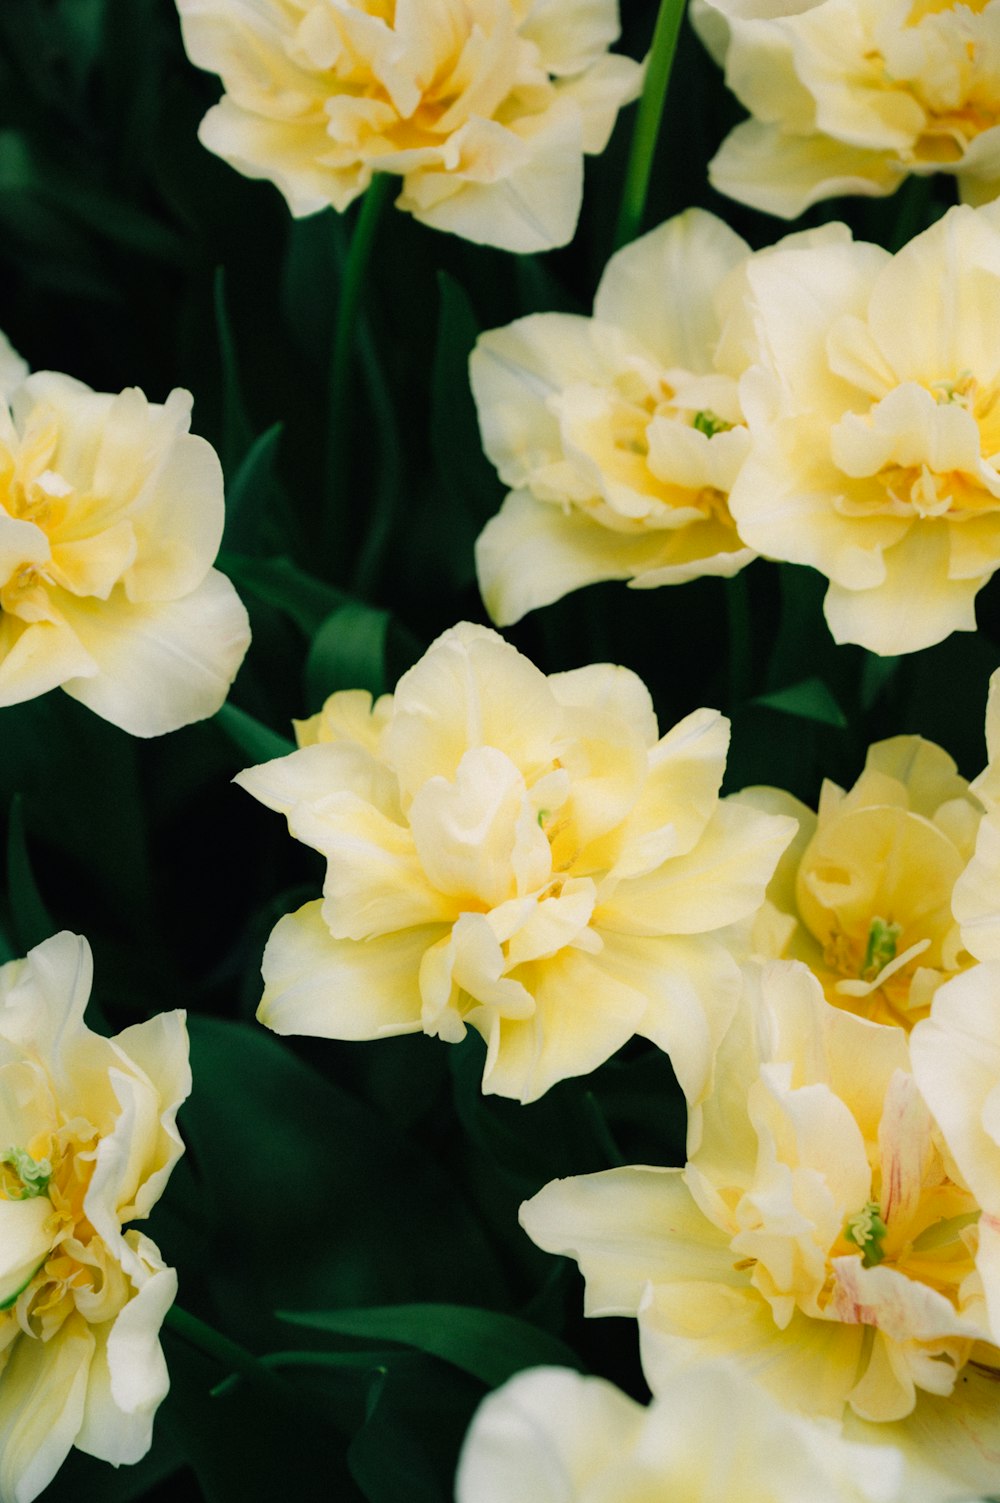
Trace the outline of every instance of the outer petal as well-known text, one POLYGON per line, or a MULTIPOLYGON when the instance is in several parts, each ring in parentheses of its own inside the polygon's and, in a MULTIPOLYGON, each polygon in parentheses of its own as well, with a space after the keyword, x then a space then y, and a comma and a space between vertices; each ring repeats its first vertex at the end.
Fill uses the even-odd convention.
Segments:
POLYGON ((250 633, 246 610, 228 579, 213 568, 195 591, 179 600, 139 605, 129 602, 119 588, 106 603, 64 597, 60 603, 73 630, 99 668, 95 678, 72 678, 62 685, 70 695, 131 734, 146 737, 162 734, 214 714, 221 706, 249 645, 250 633))
POLYGON ((5 402, 14 390, 27 377, 29 368, 27 364, 12 346, 7 336, 0 331, 0 402, 5 402))
POLYGON ((520 1207, 520 1223, 535 1243, 546 1251, 575 1257, 586 1280, 585 1311, 587 1315, 636 1315, 647 1284, 666 1285, 678 1281, 682 1290, 690 1279, 716 1278, 726 1285, 746 1286, 746 1276, 735 1271, 728 1237, 709 1222, 696 1205, 678 1170, 636 1166, 553 1181, 520 1207))
POLYGON ((708 374, 715 370, 713 358, 721 330, 714 295, 727 274, 751 253, 748 245, 716 216, 699 209, 689 209, 612 255, 600 280, 594 303, 595 318, 624 330, 642 347, 654 353, 666 368, 680 367, 693 373, 708 374))
POLYGON ((334 940, 321 917, 322 902, 316 901, 281 919, 270 936, 263 956, 264 993, 257 1013, 260 1021, 277 1033, 351 1039, 359 1039, 421 1031, 421 1004, 418 976, 422 955, 448 931, 442 926, 416 928, 366 941, 334 940))
POLYGON ((19 1337, 0 1381, 0 1503, 29 1503, 49 1484, 77 1437, 83 1418, 89 1373, 96 1337, 81 1318, 73 1314, 49 1343, 19 1337))
POLYGON ((962 942, 978 960, 1000 960, 1000 820, 994 811, 981 821, 974 856, 955 884, 952 899, 953 913, 961 928, 962 942))
POLYGON ((904 175, 890 153, 848 145, 818 133, 805 136, 786 134, 779 125, 753 119, 735 126, 709 165, 709 181, 716 190, 737 201, 785 219, 795 219, 813 204, 837 195, 885 196, 895 191, 904 175))
POLYGON ((976 630, 974 597, 985 580, 953 580, 948 578, 949 547, 947 523, 925 518, 912 524, 903 540, 884 553, 886 579, 875 589, 847 589, 832 580, 825 599, 824 613, 836 643, 858 643, 874 653, 889 656, 920 650, 943 640, 952 632, 976 630))
POLYGON ((574 1503, 585 1496, 589 1483, 603 1475, 615 1458, 620 1463, 633 1447, 644 1418, 644 1409, 609 1383, 560 1368, 536 1368, 517 1375, 483 1402, 475 1415, 460 1456, 456 1481, 456 1503, 510 1503, 530 1499, 532 1503, 574 1503))

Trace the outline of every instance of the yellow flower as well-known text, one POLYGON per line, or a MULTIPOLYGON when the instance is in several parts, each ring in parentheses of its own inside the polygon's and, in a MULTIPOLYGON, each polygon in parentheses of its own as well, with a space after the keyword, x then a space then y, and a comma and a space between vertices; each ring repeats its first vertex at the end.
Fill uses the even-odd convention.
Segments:
POLYGON ((986 807, 986 814, 980 825, 974 856, 955 886, 953 908, 961 929, 962 940, 969 952, 979 960, 1000 960, 1000 672, 994 672, 990 682, 986 719, 987 767, 971 785, 986 807))
POLYGON ((1000 207, 956 208, 894 256, 874 245, 852 242, 845 226, 821 242, 779 247, 746 263, 756 360, 741 380, 741 399, 753 444, 730 495, 731 512, 746 544, 771 557, 811 565, 830 579, 824 611, 834 637, 886 655, 915 651, 975 625, 974 596, 1000 564, 1000 359, 993 331, 1000 323, 1000 207))
POLYGON ((106 719, 139 737, 157 735, 213 714, 222 703, 250 642, 247 614, 229 581, 211 566, 220 544, 224 515, 221 467, 209 443, 189 433, 191 395, 175 390, 164 405, 152 404, 134 387, 116 396, 97 393, 69 376, 43 371, 24 378, 0 347, 0 706, 20 702, 58 686, 106 719))
POLYGON ((817 200, 852 193, 881 197, 894 192, 906 175, 944 172, 956 176, 963 201, 979 205, 1000 193, 1000 0, 776 0, 755 16, 744 0, 697 0, 692 14, 706 44, 726 70, 726 81, 753 117, 733 130, 710 165, 710 182, 728 196, 786 218, 795 218, 817 200))
POLYGON ((162 1014, 108 1039, 93 1033, 82 1020, 91 982, 91 953, 84 939, 63 932, 0 970, 0 1497, 0 1503, 28 1503, 46 1487, 72 1446, 116 1465, 139 1460, 150 1447, 154 1412, 170 1386, 157 1331, 176 1294, 176 1277, 149 1239, 124 1224, 147 1217, 183 1148, 173 1119, 191 1086, 184 1013, 162 1014))
POLYGON ((1000 1267, 979 1252, 980 1204, 958 1172, 910 1072, 907 1035, 828 1006, 814 977, 797 962, 778 962, 747 978, 747 991, 717 1056, 715 1089, 702 1107, 702 1139, 683 1170, 632 1167, 551 1183, 521 1208, 522 1224, 540 1247, 576 1257, 587 1282, 588 1314, 636 1315, 661 1336, 667 1361, 680 1370, 714 1357, 731 1359, 787 1406, 841 1423, 846 1434, 900 1445, 913 1467, 945 1472, 953 1497, 995 1492, 1000 1431, 1000 1357, 983 1287, 1000 1293, 1000 1267))
POLYGON ((917 736, 900 736, 871 746, 862 775, 848 792, 825 780, 817 815, 786 793, 769 788, 747 790, 739 797, 766 811, 788 813, 799 820, 799 835, 781 860, 754 928, 754 950, 768 958, 791 957, 805 962, 819 979, 829 1002, 877 1022, 909 1027, 927 1012, 939 982, 970 964, 951 903, 974 849, 983 810, 946 752, 917 736))
POLYGON ((574 233, 582 197, 583 155, 603 152, 621 106, 639 94, 642 68, 629 58, 607 54, 619 31, 615 0, 290 0, 178 0, 185 45, 195 65, 220 74, 227 92, 201 123, 201 142, 250 177, 272 179, 297 217, 332 205, 341 211, 366 189, 374 173, 398 174, 404 180, 397 205, 430 226, 513 251, 532 252, 567 243, 574 233))
POLYGON ((323 898, 280 920, 265 949, 260 1020, 278 1032, 356 1039, 419 1031, 457 1042, 471 1025, 488 1040, 483 1089, 530 1102, 560 1079, 592 1070, 636 1032, 670 1052, 678 1078, 693 1102, 703 1093, 739 988, 739 969, 714 932, 753 913, 794 824, 719 799, 729 725, 716 711, 699 709, 661 738, 645 685, 627 669, 604 664, 546 677, 494 632, 465 623, 445 633, 369 714, 357 693, 334 695, 319 718, 305 724, 305 745, 291 755, 243 772, 236 781, 288 819, 290 832, 328 858, 323 898))
POLYGON ((479 583, 491 618, 504 625, 586 583, 619 578, 645 588, 711 574, 732 575, 752 558, 730 519, 726 498, 749 446, 735 380, 742 368, 718 357, 725 313, 719 285, 749 256, 748 245, 711 214, 694 208, 614 254, 601 277, 591 318, 560 314, 533 315, 481 336, 469 364, 484 448, 511 492, 476 544, 479 583))
POLYGON ((838 1503, 911 1503, 913 1493, 904 1491, 901 1456, 891 1448, 847 1443, 831 1428, 788 1411, 728 1364, 710 1363, 687 1372, 671 1371, 654 1332, 646 1331, 643 1340, 643 1364, 655 1398, 644 1408, 605 1380, 561 1368, 536 1368, 518 1374, 484 1400, 473 1419, 462 1449, 456 1482, 456 1503, 647 1503, 675 1497, 679 1503, 838 1503))

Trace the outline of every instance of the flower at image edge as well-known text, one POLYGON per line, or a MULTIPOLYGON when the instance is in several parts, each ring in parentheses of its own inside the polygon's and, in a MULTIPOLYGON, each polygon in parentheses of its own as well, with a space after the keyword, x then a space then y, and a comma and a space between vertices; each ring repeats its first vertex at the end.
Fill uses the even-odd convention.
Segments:
POLYGON ((208 442, 190 433, 191 396, 174 390, 163 405, 150 403, 136 387, 115 395, 98 393, 69 376, 46 371, 25 376, 0 354, 0 433, 0 706, 18 703, 58 687, 131 735, 159 735, 217 712, 250 644, 248 616, 230 581, 213 567, 224 524, 223 478, 218 458, 208 442))
POLYGON ((488 1042, 483 1089, 528 1102, 561 1079, 594 1069, 636 1032, 665 1048, 690 1102, 700 1098, 740 987, 739 970, 716 932, 754 912, 795 823, 719 799, 729 725, 715 710, 697 710, 661 738, 647 689, 630 670, 605 664, 546 676, 495 633, 465 623, 445 633, 375 707, 360 693, 335 694, 299 734, 310 742, 289 756, 240 773, 237 782, 287 818, 291 834, 324 854, 328 864, 323 898, 280 920, 265 949, 260 1020, 279 1032, 359 1039, 421 1030, 455 1043, 473 1026, 488 1042))
POLYGON ((94 1034, 82 1020, 93 973, 89 946, 82 938, 63 932, 0 969, 0 1499, 0 1503, 28 1503, 46 1487, 72 1446, 115 1465, 138 1461, 150 1447, 154 1412, 170 1387, 158 1337, 159 1327, 176 1294, 177 1277, 148 1238, 123 1226, 150 1214, 183 1147, 175 1126, 175 1113, 191 1088, 184 1012, 161 1014, 109 1038, 94 1034))
POLYGON ((305 0, 292 8, 278 0, 177 0, 185 46, 194 65, 221 75, 226 92, 201 123, 201 142, 248 176, 273 180, 297 217, 332 206, 342 212, 380 172, 403 178, 397 206, 430 226, 519 253, 545 250, 569 242, 576 228, 583 188, 583 155, 603 152, 621 106, 640 93, 643 69, 631 59, 607 53, 619 33, 617 0, 406 0, 374 8, 358 0, 305 0))

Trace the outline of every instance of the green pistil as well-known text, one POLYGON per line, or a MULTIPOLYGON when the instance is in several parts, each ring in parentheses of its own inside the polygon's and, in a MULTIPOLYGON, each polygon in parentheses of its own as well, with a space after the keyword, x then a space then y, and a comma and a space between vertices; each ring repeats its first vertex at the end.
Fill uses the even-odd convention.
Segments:
POLYGON ((870 1200, 862 1209, 848 1220, 844 1229, 844 1237, 862 1252, 863 1267, 872 1267, 883 1261, 884 1253, 881 1244, 888 1230, 881 1217, 879 1203, 870 1200))
POLYGON ((862 980, 873 981, 880 973, 896 956, 898 941, 903 928, 899 923, 888 922, 879 917, 874 917, 871 923, 861 973, 862 980))
POLYGON ((7 1148, 0 1157, 0 1165, 10 1167, 17 1182, 12 1184, 12 1175, 3 1174, 3 1187, 9 1199, 24 1200, 46 1194, 53 1168, 48 1158, 36 1161, 23 1149, 15 1146, 7 1148))
POLYGON ((710 438, 717 433, 730 430, 733 425, 720 417, 709 409, 697 411, 693 419, 693 427, 710 438))

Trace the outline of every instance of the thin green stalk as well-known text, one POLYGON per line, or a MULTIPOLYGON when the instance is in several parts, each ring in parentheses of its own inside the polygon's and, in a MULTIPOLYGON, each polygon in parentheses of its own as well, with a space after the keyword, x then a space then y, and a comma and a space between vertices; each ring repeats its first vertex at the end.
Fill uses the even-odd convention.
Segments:
POLYGON ((615 238, 616 249, 634 240, 641 230, 653 160, 685 6, 685 0, 661 0, 647 65, 646 77, 636 116, 615 238))
POLYGON ((321 533, 324 559, 331 564, 342 532, 346 511, 350 445, 351 379, 360 299, 381 212, 390 192, 391 177, 379 173, 373 179, 362 200, 344 267, 335 325, 329 382, 326 502, 321 533))
POLYGON ((268 1370, 257 1357, 247 1349, 219 1332, 202 1320, 174 1304, 166 1313, 164 1324, 189 1345, 199 1350, 230 1372, 258 1378, 268 1370))

